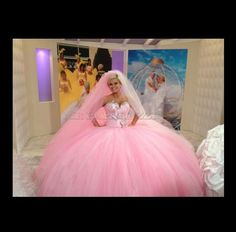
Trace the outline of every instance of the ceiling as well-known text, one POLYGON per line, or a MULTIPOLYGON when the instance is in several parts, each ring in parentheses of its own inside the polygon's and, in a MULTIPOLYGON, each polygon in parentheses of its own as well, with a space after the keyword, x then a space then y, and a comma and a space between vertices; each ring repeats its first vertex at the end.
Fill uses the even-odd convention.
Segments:
POLYGON ((110 39, 92 38, 87 38, 73 39, 67 38, 66 41, 71 41, 79 43, 87 43, 85 42, 92 43, 108 44, 125 45, 148 45, 155 46, 162 40, 157 38, 153 39, 143 38, 133 38, 129 39, 119 38, 115 39, 115 38, 110 39))
POLYGON ((196 41, 201 39, 189 38, 184 39, 182 38, 178 39, 170 38, 155 38, 151 39, 147 38, 107 38, 108 39, 100 38, 67 38, 63 40, 63 42, 77 44, 75 45, 87 46, 91 46, 115 49, 157 49, 157 48, 162 46, 163 45, 168 45, 176 43, 191 42, 196 41))
POLYGON ((143 38, 137 39, 138 38, 132 39, 121 39, 123 38, 119 39, 120 38, 116 39, 86 39, 82 38, 84 39, 80 39, 80 41, 98 42, 111 43, 126 44, 130 44, 145 45, 157 45, 157 43, 161 40, 159 39, 147 39, 143 38))

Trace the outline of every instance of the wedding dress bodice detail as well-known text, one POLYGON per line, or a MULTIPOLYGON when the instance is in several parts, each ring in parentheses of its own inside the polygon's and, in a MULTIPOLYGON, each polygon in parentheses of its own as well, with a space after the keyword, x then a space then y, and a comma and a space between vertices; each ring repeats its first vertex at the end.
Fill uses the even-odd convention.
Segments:
POLYGON ((106 126, 111 127, 118 127, 122 128, 123 127, 127 127, 130 116, 130 106, 128 102, 123 102, 123 103, 119 105, 117 102, 113 101, 106 104, 105 107, 107 118, 106 126))

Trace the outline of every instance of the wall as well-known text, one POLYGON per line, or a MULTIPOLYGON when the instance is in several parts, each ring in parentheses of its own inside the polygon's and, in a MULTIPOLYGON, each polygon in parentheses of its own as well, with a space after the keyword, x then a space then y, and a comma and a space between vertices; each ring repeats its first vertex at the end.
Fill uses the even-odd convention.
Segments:
POLYGON ((125 52, 121 50, 113 50, 112 53, 112 70, 118 70, 122 72, 123 74, 124 72, 124 54, 125 52))
POLYGON ((223 123, 224 119, 224 39, 207 39, 201 41, 200 46, 198 77, 196 85, 197 92, 196 92, 194 104, 193 131, 195 133, 205 137, 208 130, 218 125, 223 123))
POLYGON ((17 152, 21 151, 23 147, 30 137, 31 135, 30 131, 29 118, 29 109, 28 111, 29 105, 27 91, 27 87, 26 80, 24 64, 23 43, 21 39, 14 39, 13 42, 13 147, 17 152))
MULTIPOLYGON (((15 117, 14 108, 13 109, 13 150, 16 151, 17 144, 16 141, 16 135, 15 132, 16 134, 15 129, 15 117)), ((13 106, 14 107, 14 103, 13 106)))
POLYGON ((46 134, 55 133, 60 127, 60 109, 58 87, 58 82, 57 59, 57 40, 51 39, 23 39, 24 53, 24 57, 25 71, 27 83, 28 96, 29 100, 29 114, 30 132, 31 136, 37 136, 46 134), (51 78, 52 92, 53 100, 49 102, 39 102, 38 89, 37 75, 36 66, 36 48, 43 48, 51 50, 52 58, 52 80, 51 78))

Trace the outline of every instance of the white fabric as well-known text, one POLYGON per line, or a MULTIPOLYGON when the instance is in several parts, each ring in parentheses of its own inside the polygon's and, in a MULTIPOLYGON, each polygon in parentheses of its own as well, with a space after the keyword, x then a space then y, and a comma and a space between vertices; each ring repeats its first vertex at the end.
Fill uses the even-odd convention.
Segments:
POLYGON ((145 85, 144 95, 141 95, 139 96, 143 104, 143 106, 147 115, 152 119, 171 129, 174 129, 170 122, 164 119, 164 108, 166 93, 166 83, 158 84, 155 86, 157 89, 156 93, 152 88, 148 86, 148 82, 152 81, 149 77, 146 81, 146 87, 145 85))
POLYGON ((202 142, 199 146, 196 153, 198 157, 200 162, 200 166, 203 172, 203 175, 206 186, 206 194, 209 196, 224 196, 224 125, 220 125, 208 131, 207 137, 202 142))
POLYGON ((158 88, 156 92, 153 91, 150 87, 146 86, 143 98, 142 99, 144 108, 148 116, 149 115, 158 115, 161 117, 165 116, 164 115, 164 105, 166 93, 166 87, 164 82, 163 84, 158 86, 158 88))

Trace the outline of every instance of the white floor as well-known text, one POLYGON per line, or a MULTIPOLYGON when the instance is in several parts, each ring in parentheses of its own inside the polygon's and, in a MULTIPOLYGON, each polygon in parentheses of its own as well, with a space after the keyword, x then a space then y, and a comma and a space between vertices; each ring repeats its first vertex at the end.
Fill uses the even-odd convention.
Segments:
POLYGON ((25 148, 21 151, 21 155, 26 159, 30 166, 34 167, 35 168, 39 163, 44 150, 49 142, 52 138, 54 134, 49 134, 51 135, 45 135, 31 138, 24 147, 25 148))
POLYGON ((53 137, 53 133, 52 135, 47 135, 35 137, 30 139, 24 147, 22 151, 18 154, 14 149, 13 152, 13 196, 16 197, 23 197, 34 196, 34 193, 35 187, 32 181, 31 177, 35 169, 38 165, 40 161, 43 154, 43 152, 48 143, 51 139, 53 137))
MULTIPOLYGON (((36 167, 38 166, 42 156, 43 152, 47 145, 54 135, 53 133, 49 135, 45 135, 32 138, 29 140, 21 152, 18 155, 14 150, 13 152, 13 195, 14 197, 23 196, 34 196, 34 187, 30 178, 31 175, 36 167)), ((203 138, 200 137, 189 132, 181 132, 182 135, 191 142, 196 150, 203 138)))

